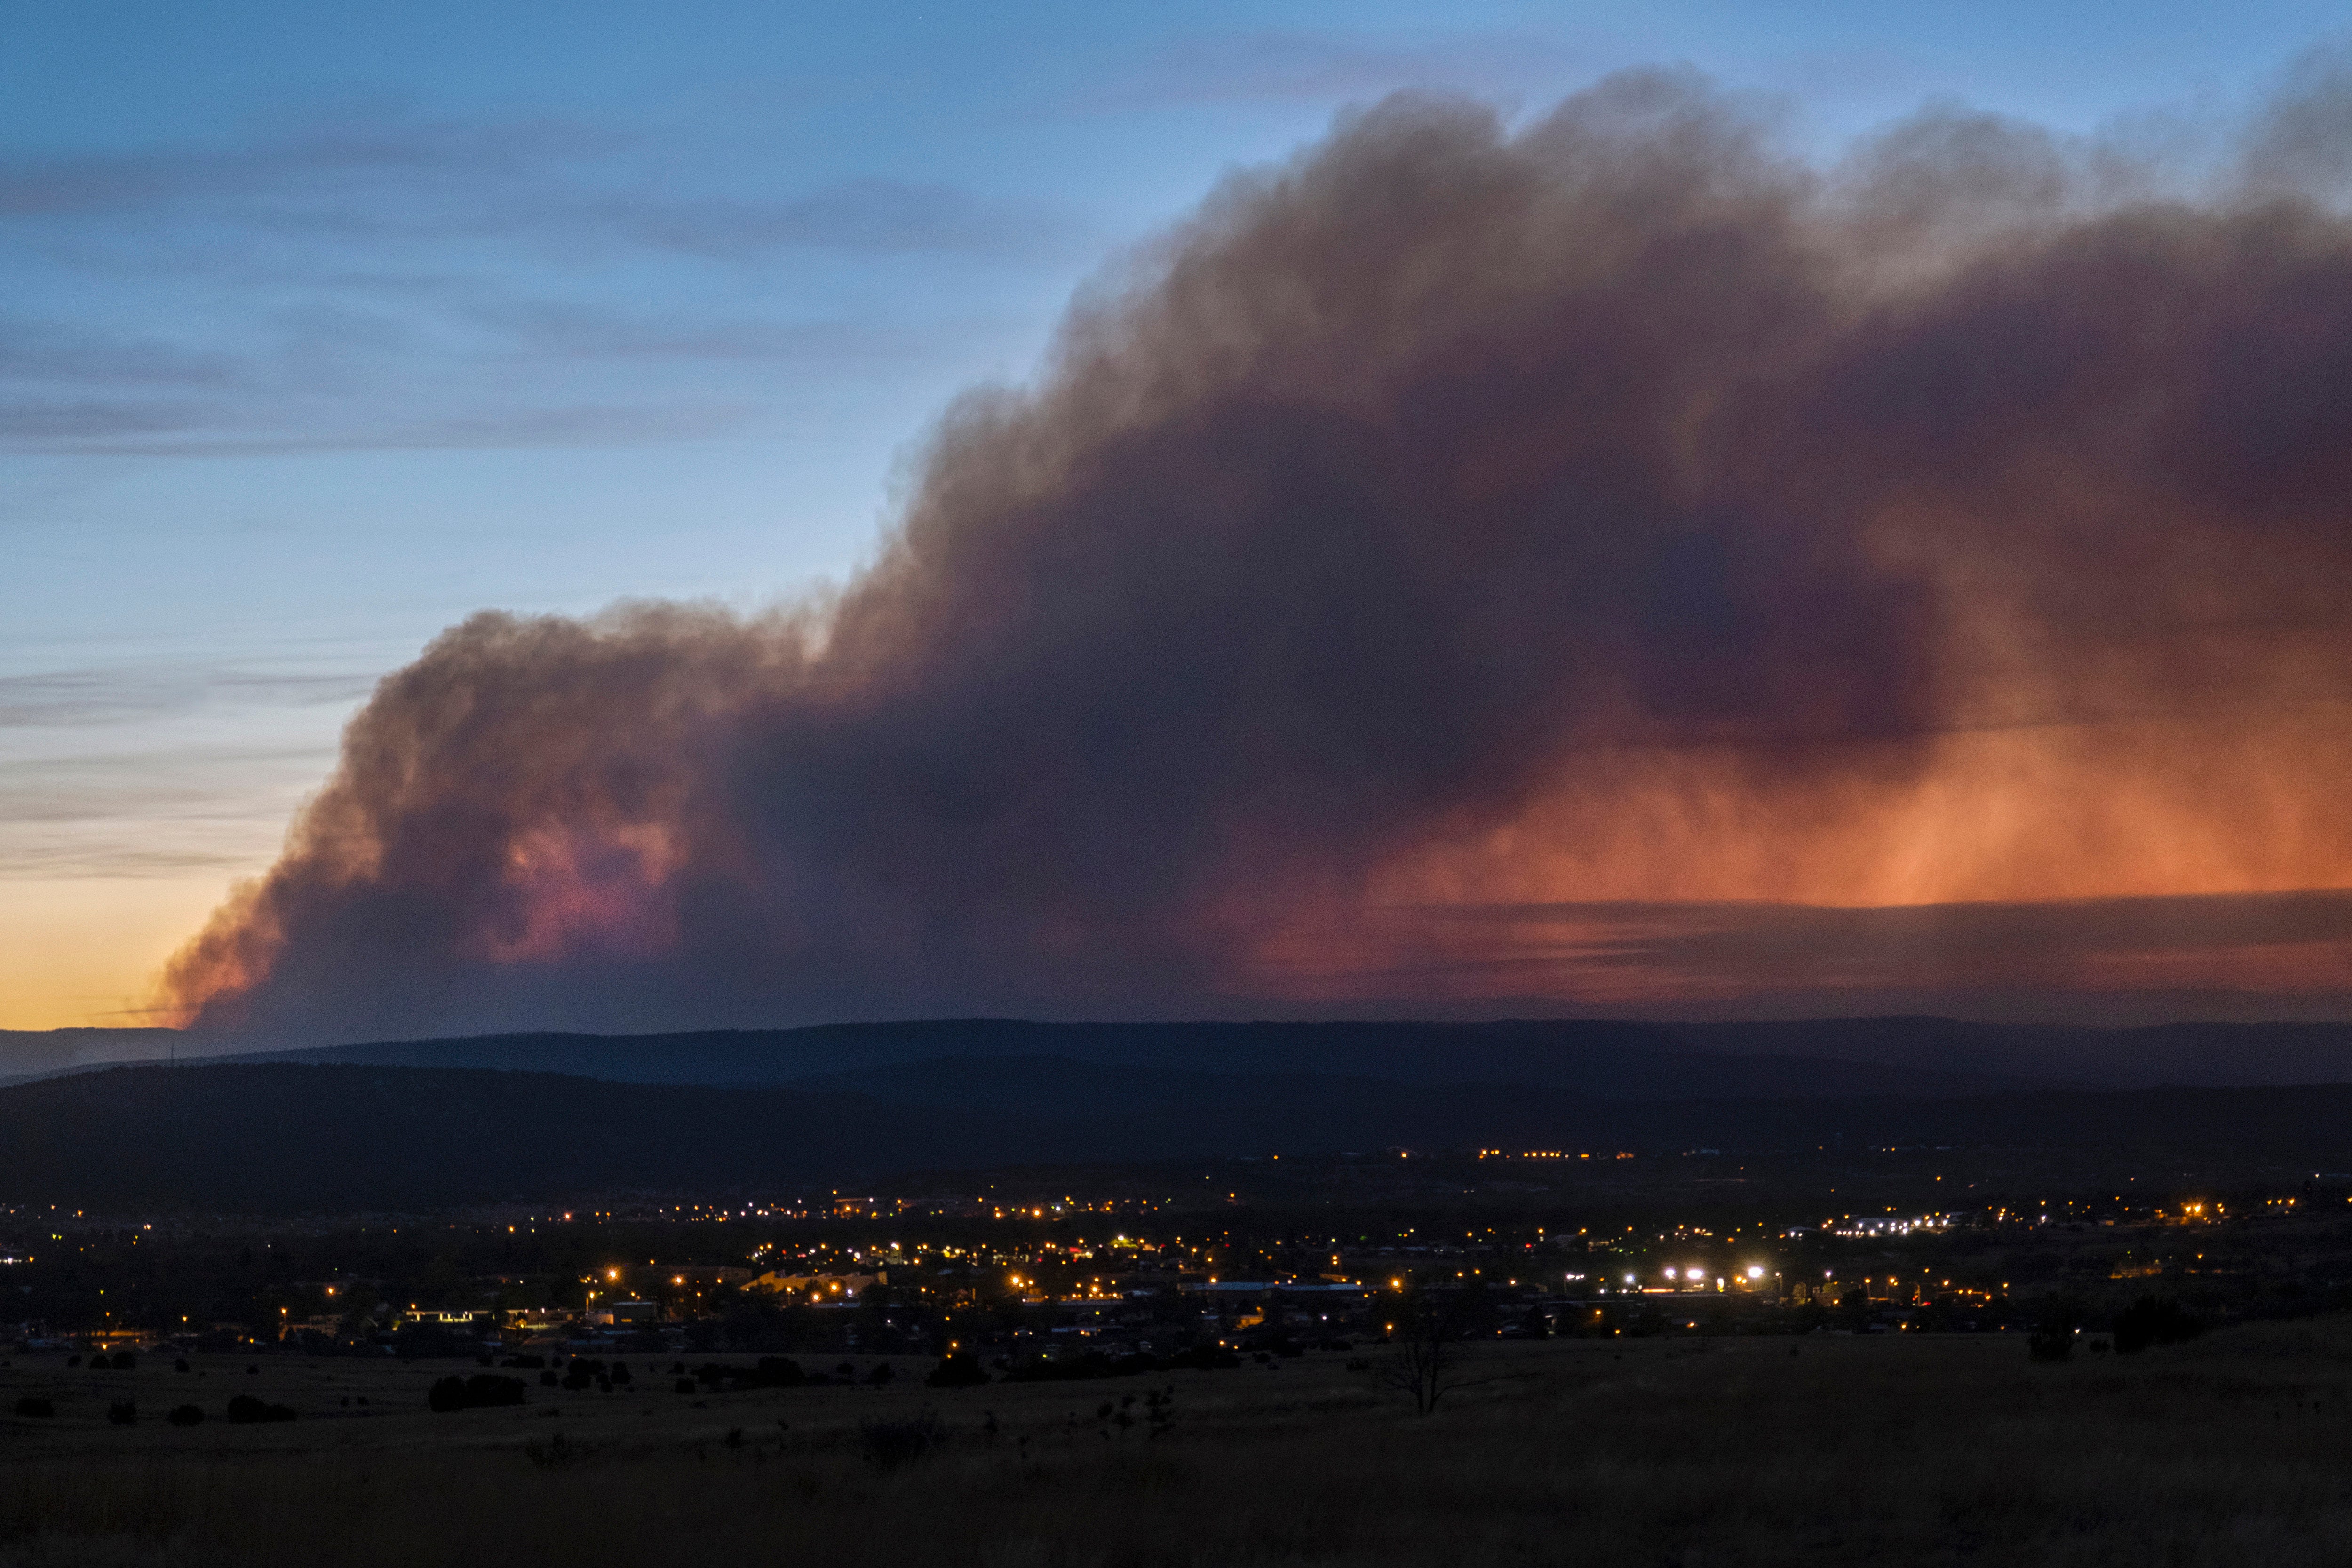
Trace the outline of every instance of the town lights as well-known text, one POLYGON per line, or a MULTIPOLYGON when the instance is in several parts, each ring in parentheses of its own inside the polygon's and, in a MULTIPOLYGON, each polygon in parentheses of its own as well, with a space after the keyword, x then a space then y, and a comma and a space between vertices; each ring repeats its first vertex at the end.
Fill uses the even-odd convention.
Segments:
POLYGON ((1760 1266, 1751 1266, 1747 1270, 1747 1277, 1750 1281, 1760 1280, 1766 1270, 1760 1266))

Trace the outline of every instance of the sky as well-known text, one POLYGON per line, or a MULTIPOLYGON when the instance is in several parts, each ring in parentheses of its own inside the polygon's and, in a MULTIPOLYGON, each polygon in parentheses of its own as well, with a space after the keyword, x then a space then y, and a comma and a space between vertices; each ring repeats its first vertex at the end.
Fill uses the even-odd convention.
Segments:
POLYGON ((1756 102, 1790 145, 1827 150, 1927 104, 1963 104, 2076 132, 2228 112, 2260 97, 2341 17, 2323 5, 2048 5, 984 6, 158 5, 19 0, 0 15, 0 1028, 141 1023, 155 973, 236 881, 263 873, 373 685, 477 609, 584 614, 625 598, 706 600, 750 612, 852 577, 903 506, 935 421, 968 388, 1034 377, 1066 307, 1234 171, 1285 158, 1349 110, 1406 87, 1472 93, 1523 117, 1626 67, 1685 63, 1756 102))

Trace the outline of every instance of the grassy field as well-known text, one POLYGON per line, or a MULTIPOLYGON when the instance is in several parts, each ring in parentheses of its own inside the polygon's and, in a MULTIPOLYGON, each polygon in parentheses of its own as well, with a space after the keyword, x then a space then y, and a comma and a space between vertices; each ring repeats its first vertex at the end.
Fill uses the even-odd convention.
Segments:
POLYGON ((202 1359, 185 1374, 152 1356, 130 1373, 66 1369, 62 1356, 16 1357, 0 1374, 0 1564, 84 1565, 700 1564, 712 1563, 1070 1565, 1752 1563, 2338 1564, 2352 1561, 2352 1322, 2320 1320, 2217 1332, 2186 1346, 2036 1366, 2015 1336, 1595 1341, 1484 1346, 1437 1414, 1423 1418, 1337 1354, 1222 1373, 957 1391, 844 1386, 689 1395, 643 1372, 632 1394, 532 1389, 523 1407, 431 1414, 425 1390, 452 1365, 202 1359), (869 1427, 917 1419, 929 1409, 950 1433, 942 1447, 891 1468, 876 1462, 869 1427), (218 1413, 236 1393, 296 1406, 294 1422, 230 1426, 218 1413), (1173 1426, 1150 1436, 1143 1394, 1172 1386, 1173 1426), (175 1429, 162 1416, 184 1401, 207 1408, 205 1425, 175 1429), (55 1402, 52 1419, 5 1415, 27 1394, 55 1402), (138 1425, 109 1425, 110 1403, 135 1399, 138 1425))

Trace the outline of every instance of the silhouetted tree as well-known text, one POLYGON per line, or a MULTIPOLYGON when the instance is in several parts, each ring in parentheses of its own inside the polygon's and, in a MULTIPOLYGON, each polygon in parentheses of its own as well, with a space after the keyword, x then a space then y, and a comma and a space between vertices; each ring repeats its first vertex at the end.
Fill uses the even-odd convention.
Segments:
POLYGON ((947 1354, 925 1379, 927 1385, 939 1388, 980 1386, 990 1381, 976 1354, 968 1351, 947 1354))
POLYGON ((2192 1339, 2202 1331, 2203 1324, 2184 1311, 2176 1300, 2149 1296, 2138 1299, 2131 1307, 2117 1314, 2114 1325, 2114 1348, 2119 1353, 2135 1353, 2153 1344, 2170 1344, 2192 1339))
POLYGON ((1414 1282, 1400 1291, 1383 1310, 1383 1319, 1392 1349, 1380 1371, 1383 1383, 1410 1395, 1418 1413, 1432 1413, 1445 1393, 1465 1385, 1460 1371, 1461 1341, 1475 1329, 1484 1327, 1489 1306, 1479 1289, 1439 1292, 1430 1290, 1414 1282))
POLYGON ((2045 1300, 2029 1342, 2029 1356, 2036 1362, 2063 1363, 2071 1357, 2083 1316, 2077 1303, 2053 1295, 2045 1300))

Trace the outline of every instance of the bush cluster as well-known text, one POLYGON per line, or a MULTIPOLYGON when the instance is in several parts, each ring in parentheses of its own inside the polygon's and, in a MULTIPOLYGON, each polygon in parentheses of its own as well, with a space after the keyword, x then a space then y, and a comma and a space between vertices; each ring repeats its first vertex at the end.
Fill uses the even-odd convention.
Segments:
POLYGON ((436 1413, 446 1413, 475 1408, 517 1405, 525 1403, 526 1384, 518 1378, 486 1373, 466 1377, 452 1375, 436 1381, 428 1391, 428 1407, 436 1413))
POLYGON ((290 1406, 269 1403, 253 1395, 240 1394, 229 1399, 225 1409, 225 1417, 233 1424, 249 1424, 296 1420, 298 1412, 290 1406))
POLYGON ((2176 1300, 2150 1296, 2141 1298, 2116 1317, 2113 1332, 2116 1352, 2133 1354, 2154 1344, 2172 1344, 2193 1339, 2203 1331, 2203 1324, 2184 1311, 2176 1300))

